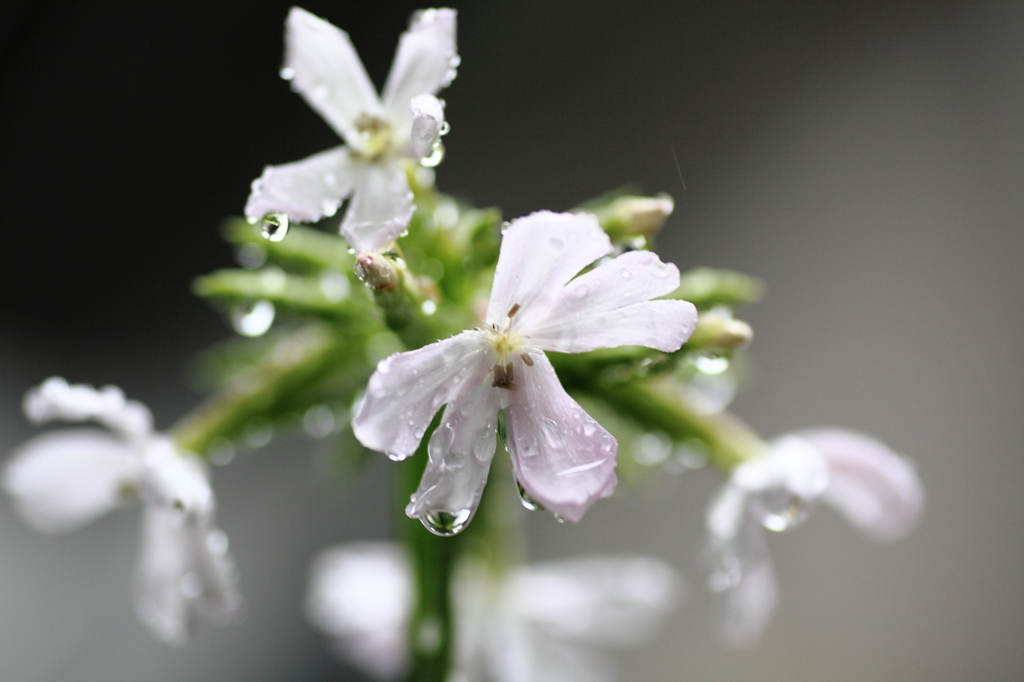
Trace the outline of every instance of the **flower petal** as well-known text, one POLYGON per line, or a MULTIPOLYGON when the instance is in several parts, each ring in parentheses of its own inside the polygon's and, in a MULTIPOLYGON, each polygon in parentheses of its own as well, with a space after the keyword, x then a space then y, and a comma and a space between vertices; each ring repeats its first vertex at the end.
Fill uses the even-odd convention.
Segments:
POLYGON ((754 647, 759 641, 764 630, 771 621, 778 602, 778 588, 772 561, 766 554, 761 560, 746 567, 738 584, 725 591, 715 599, 714 610, 715 627, 718 637, 723 644, 731 648, 746 649, 754 647))
POLYGON ((500 328, 507 323, 509 313, 518 305, 513 322, 517 329, 531 330, 539 322, 547 320, 550 308, 556 301, 562 287, 582 269, 599 258, 612 252, 611 241, 592 215, 541 211, 513 221, 504 231, 486 319, 487 324, 500 328))
POLYGON ((419 95, 411 100, 409 108, 412 119, 410 141, 413 153, 420 158, 427 157, 433 152, 435 144, 439 142, 444 124, 444 110, 440 101, 432 95, 419 95))
POLYGON ((395 354, 381 361, 369 381, 365 399, 357 409, 352 423, 355 436, 365 447, 402 459, 414 453, 433 417, 441 406, 464 393, 480 372, 489 370, 494 360, 494 349, 479 332, 464 332, 413 351, 395 354))
POLYGON ((124 502, 127 493, 137 488, 140 482, 142 465, 138 454, 120 439, 106 432, 92 429, 78 429, 48 433, 37 437, 22 445, 8 462, 3 473, 3 487, 12 498, 17 511, 27 523, 37 530, 50 533, 70 531, 89 523, 124 502))
POLYGON ((455 41, 456 23, 456 11, 452 9, 427 9, 413 13, 408 31, 402 35, 382 96, 384 107, 400 130, 410 121, 409 103, 412 98, 422 94, 434 95, 454 78, 458 60, 455 41))
POLYGON ((29 419, 37 424, 53 420, 76 421, 94 420, 132 439, 142 439, 148 436, 152 429, 152 416, 147 407, 140 402, 126 400, 123 392, 117 386, 106 386, 100 389, 84 384, 69 384, 61 377, 51 377, 38 387, 31 390, 25 395, 23 404, 24 410, 29 419))
POLYGON ((357 252, 362 253, 374 251, 396 240, 406 229, 414 211, 413 196, 400 161, 396 160, 389 163, 359 163, 360 170, 354 177, 353 196, 340 229, 342 235, 357 252))
POLYGON ((353 164, 348 147, 340 146, 297 162, 276 166, 266 166, 260 178, 253 181, 251 192, 245 208, 245 215, 252 219, 257 219, 269 213, 279 212, 287 214, 291 220, 306 222, 316 221, 322 217, 334 215, 340 205, 343 198, 351 192, 362 164, 353 164))
POLYGON ((829 464, 829 484, 822 498, 873 539, 884 542, 891 542, 906 536, 915 526, 922 512, 924 500, 924 489, 911 462, 893 452, 879 441, 858 433, 836 429, 804 431, 799 435, 821 452, 829 464))
POLYGON ((623 345, 642 345, 669 352, 677 351, 693 332, 697 318, 697 311, 691 303, 679 300, 653 301, 649 299, 669 293, 678 288, 679 274, 675 265, 662 263, 655 253, 644 251, 632 251, 607 262, 573 280, 558 293, 546 319, 537 321, 529 333, 532 345, 548 350, 573 353, 623 345))
POLYGON ((200 459, 193 455, 180 453, 169 438, 159 436, 153 438, 147 445, 144 453, 143 496, 149 503, 208 520, 213 513, 215 504, 212 490, 208 480, 208 472, 200 459))
POLYGON ((583 410, 563 389, 548 359, 540 352, 532 356, 533 366, 526 366, 519 358, 515 360, 516 387, 510 395, 507 441, 516 478, 530 496, 548 510, 569 521, 578 522, 595 500, 611 495, 617 483, 615 471, 617 448, 616 440, 583 410))
POLYGON ((418 488, 406 509, 406 514, 412 518, 418 518, 434 532, 440 532, 427 516, 442 512, 457 520, 458 531, 465 527, 476 510, 485 486, 496 446, 495 438, 500 389, 494 389, 486 379, 490 368, 483 364, 467 382, 466 390, 447 406, 441 422, 428 443, 429 460, 418 488))
POLYGON ((320 114, 341 137, 354 144, 356 140, 355 121, 361 114, 380 115, 383 109, 375 90, 347 34, 323 19, 297 7, 292 7, 286 22, 286 51, 283 73, 290 77, 292 88, 300 94, 312 108, 320 114))

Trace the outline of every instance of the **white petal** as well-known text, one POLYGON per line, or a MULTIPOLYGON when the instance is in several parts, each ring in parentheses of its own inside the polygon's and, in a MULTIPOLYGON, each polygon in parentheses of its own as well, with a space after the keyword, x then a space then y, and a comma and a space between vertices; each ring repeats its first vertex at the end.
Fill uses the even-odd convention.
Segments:
POLYGON ((711 538, 719 542, 730 542, 734 540, 740 531, 747 512, 747 490, 729 481, 722 487, 709 504, 705 517, 705 523, 711 538))
POLYGON ((286 50, 284 72, 291 75, 292 88, 301 94, 308 104, 324 118, 338 134, 353 144, 356 140, 354 122, 363 113, 375 116, 383 114, 383 108, 359 58, 346 33, 331 24, 300 8, 292 7, 286 22, 286 50))
POLYGON ((821 452, 829 464, 829 484, 822 499, 838 510, 852 523, 874 539, 886 542, 897 540, 905 536, 913 529, 920 517, 924 501, 924 489, 911 462, 893 452, 881 442, 861 434, 843 430, 830 429, 804 432, 799 434, 821 452))
POLYGON ((519 306, 512 321, 516 329, 531 330, 537 323, 546 319, 563 286, 586 266, 612 251, 611 242, 594 217, 586 214, 563 214, 541 211, 513 221, 504 231, 487 314, 486 323, 500 328, 507 323, 508 315, 515 305, 519 306))
POLYGON ((427 9, 415 13, 411 18, 409 30, 402 35, 382 96, 384 106, 400 129, 409 118, 408 106, 411 99, 422 94, 435 94, 442 88, 447 86, 455 76, 457 61, 455 40, 456 24, 456 11, 451 9, 427 9))
POLYGON ((154 438, 147 445, 144 455, 143 496, 149 503, 208 520, 214 509, 214 500, 205 466, 199 458, 193 455, 179 453, 171 440, 163 436, 154 438))
POLYGON ((465 391, 481 370, 489 370, 494 361, 493 348, 482 334, 475 332, 464 332, 458 335, 412 351, 396 354, 381 361, 369 381, 365 399, 353 417, 353 430, 357 439, 367 448, 402 458, 414 453, 433 417, 443 404, 450 402, 465 391))
POLYGON ((130 438, 141 439, 147 437, 152 428, 152 416, 147 407, 136 401, 126 400, 123 392, 117 386, 107 386, 100 389, 84 384, 69 384, 61 377, 52 377, 26 394, 23 404, 24 410, 29 419, 37 424, 52 420, 75 421, 94 420, 130 438))
POLYGON ((732 483, 747 491, 747 504, 749 513, 768 529, 779 532, 790 529, 805 520, 810 509, 827 487, 829 479, 828 465, 820 452, 803 439, 795 436, 785 436, 771 443, 767 453, 736 468, 731 477, 732 483))
POLYGON ((415 155, 420 158, 428 156, 432 153, 435 145, 440 139, 444 121, 444 110, 439 100, 431 95, 420 95, 412 99, 409 108, 412 119, 410 142, 415 155))
POLYGON ((747 566, 739 583, 716 597, 715 612, 715 622, 717 634, 722 643, 732 648, 747 649, 754 647, 759 641, 764 630, 771 621, 778 602, 778 587, 771 559, 766 556, 761 561, 747 566))
POLYGON ((532 565, 521 568, 510 577, 506 592, 506 607, 522 618, 534 623, 554 637, 577 639, 603 645, 639 645, 652 638, 664 618, 675 609, 682 595, 683 586, 680 576, 664 561, 652 557, 620 556, 578 558, 532 565))
POLYGON ((353 163, 348 147, 341 146, 312 156, 297 162, 276 166, 266 166, 261 177, 253 181, 252 189, 245 208, 245 214, 250 218, 258 219, 269 213, 285 213, 293 221, 310 222, 335 214, 344 197, 350 193, 362 168, 362 164, 353 163))
POLYGON ((195 608, 201 615, 218 625, 225 625, 238 619, 241 615, 243 602, 238 585, 238 572, 232 556, 228 551, 228 541, 225 532, 199 519, 195 527, 195 539, 199 544, 196 550, 197 562, 195 570, 201 579, 202 591, 198 599, 194 602, 195 608))
POLYGON ((546 319, 537 321, 530 329, 531 344, 544 349, 562 352, 580 352, 623 345, 642 345, 669 352, 677 351, 693 331, 697 318, 697 311, 691 303, 679 300, 649 301, 678 289, 679 275, 675 265, 662 263, 655 253, 644 251, 632 251, 607 262, 573 280, 558 293, 546 319))
POLYGON ((385 163, 364 162, 359 164, 359 171, 354 178, 353 196, 341 227, 341 234, 357 252, 364 253, 374 251, 396 240, 406 229, 414 211, 413 198, 400 159, 385 163))
POLYGON ((563 389, 548 359, 540 352, 532 355, 533 366, 527 366, 518 357, 514 362, 516 387, 509 395, 508 445, 516 478, 531 497, 550 511, 569 521, 578 522, 589 507, 598 499, 611 495, 617 483, 615 471, 617 450, 616 440, 583 410, 563 389))
POLYGON ((195 595, 195 579, 185 577, 191 574, 195 563, 189 525, 196 523, 168 509, 145 505, 142 517, 141 542, 135 576, 135 604, 138 617, 161 642, 177 646, 183 645, 188 638, 192 624, 192 615, 188 595, 195 595))
POLYGON ((121 440, 104 431, 83 429, 48 433, 30 440, 19 448, 8 462, 3 472, 3 487, 12 498, 16 509, 29 525, 42 532, 64 532, 78 528, 98 518, 123 502, 127 494, 138 488, 141 475, 141 460, 138 453, 121 440))
POLYGON ((407 668, 409 655, 405 629, 413 606, 412 576, 407 557, 401 548, 391 543, 377 543, 365 542, 336 547, 320 554, 313 563, 306 605, 307 618, 318 628, 337 639, 338 648, 346 658, 374 677, 387 680, 398 679, 407 668))
POLYGON ((406 509, 407 516, 423 519, 430 512, 445 512, 463 520, 459 522, 462 527, 468 522, 478 505, 486 482, 496 446, 496 430, 497 414, 501 407, 498 403, 500 389, 493 388, 487 378, 490 369, 482 365, 467 383, 466 390, 447 406, 441 422, 428 443, 429 460, 418 489, 406 509))

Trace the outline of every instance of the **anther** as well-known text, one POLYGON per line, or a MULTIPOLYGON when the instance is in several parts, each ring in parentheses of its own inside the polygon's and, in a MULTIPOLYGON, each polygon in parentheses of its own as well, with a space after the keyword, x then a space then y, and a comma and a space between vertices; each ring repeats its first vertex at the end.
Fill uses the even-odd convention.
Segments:
POLYGON ((520 304, 517 303, 512 306, 512 308, 508 311, 507 316, 508 318, 512 318, 518 311, 520 308, 520 304))
POLYGON ((526 353, 521 353, 521 357, 524 363, 528 366, 533 367, 534 363, 531 357, 526 353))

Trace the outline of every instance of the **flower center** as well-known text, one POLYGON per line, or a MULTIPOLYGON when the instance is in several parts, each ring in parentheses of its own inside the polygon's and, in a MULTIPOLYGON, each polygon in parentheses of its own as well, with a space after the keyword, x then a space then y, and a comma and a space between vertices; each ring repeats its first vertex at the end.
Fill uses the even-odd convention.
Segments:
POLYGON ((515 390, 514 362, 508 358, 518 353, 526 366, 533 366, 533 361, 530 356, 526 342, 526 338, 512 330, 512 319, 520 308, 519 304, 514 304, 507 314, 507 321, 499 327, 493 324, 488 330, 489 340, 498 356, 496 364, 492 368, 493 375, 492 386, 509 390, 515 390))
POLYGON ((352 157, 363 161, 376 162, 389 153, 393 147, 392 128, 387 121, 379 117, 363 113, 357 117, 354 123, 359 140, 358 149, 353 148, 350 153, 352 157))

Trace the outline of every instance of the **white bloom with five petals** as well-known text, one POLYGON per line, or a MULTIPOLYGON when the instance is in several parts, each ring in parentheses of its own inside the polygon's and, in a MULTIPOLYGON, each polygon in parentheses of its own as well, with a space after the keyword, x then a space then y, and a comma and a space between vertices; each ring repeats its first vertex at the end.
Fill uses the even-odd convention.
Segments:
POLYGON ((197 458, 179 453, 171 439, 152 431, 152 415, 142 403, 126 400, 119 388, 109 386, 98 390, 86 385, 70 385, 61 378, 51 378, 25 395, 25 414, 34 422, 95 420, 110 429, 72 429, 42 434, 19 447, 3 470, 3 486, 24 521, 41 532, 60 533, 81 527, 136 496, 144 501, 140 550, 135 575, 136 612, 157 638, 170 644, 182 644, 187 638, 196 615, 203 615, 222 625, 237 617, 241 607, 236 571, 224 533, 213 525, 215 504, 206 469, 197 458))
POLYGON ((266 167, 261 177, 255 180, 244 212, 252 221, 271 213, 283 213, 295 221, 312 221, 335 214, 345 197, 352 196, 340 232, 357 252, 371 252, 396 240, 406 228, 413 213, 413 202, 403 166, 405 159, 428 159, 440 152, 439 139, 447 130, 442 103, 434 95, 454 78, 458 60, 455 44, 455 9, 426 9, 413 14, 408 31, 402 35, 383 93, 379 98, 346 33, 325 21, 297 7, 290 11, 286 24, 286 54, 282 75, 292 83, 292 87, 345 140, 345 144, 291 164, 266 167))
POLYGON ((772 616, 778 600, 778 587, 763 530, 786 531, 804 520, 810 507, 820 500, 833 507, 870 538, 882 542, 893 542, 906 536, 915 526, 923 509, 924 491, 912 463, 870 437, 841 429, 819 429, 785 436, 771 443, 765 455, 737 467, 707 509, 706 521, 709 539, 706 553, 709 569, 708 588, 719 595, 715 626, 723 643, 738 648, 754 647, 772 616))
POLYGON ((617 442, 564 391, 544 351, 575 353, 624 345, 643 345, 667 352, 677 351, 693 331, 697 315, 693 304, 678 300, 649 300, 673 292, 679 285, 678 270, 649 251, 632 251, 600 263, 594 269, 575 277, 583 268, 613 252, 611 242, 592 216, 539 212, 513 222, 505 229, 484 328, 466 332, 413 351, 396 354, 380 362, 369 382, 366 395, 353 420, 354 435, 367 447, 401 460, 415 452, 437 410, 448 405, 428 444, 429 463, 406 511, 436 533, 447 534, 463 529, 479 502, 495 449, 497 413, 507 409, 507 442, 516 479, 530 498, 565 520, 578 521, 593 502, 614 492, 617 442))

